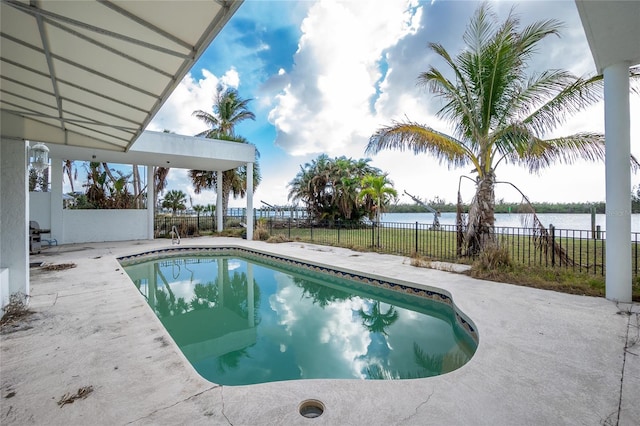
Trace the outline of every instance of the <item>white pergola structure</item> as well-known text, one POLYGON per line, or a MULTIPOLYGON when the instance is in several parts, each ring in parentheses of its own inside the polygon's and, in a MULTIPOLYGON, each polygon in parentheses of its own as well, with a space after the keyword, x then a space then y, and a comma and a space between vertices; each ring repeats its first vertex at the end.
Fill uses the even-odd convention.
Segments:
POLYGON ((630 152, 630 139, 629 68, 640 63, 640 1, 600 0, 575 0, 576 4, 595 63, 598 72, 604 75, 606 161, 606 295, 608 299, 624 302, 632 302, 631 201, 631 180, 629 160, 630 152))
MULTIPOLYGON (((95 241, 88 239, 73 241, 64 238, 69 234, 69 225, 63 219, 62 185, 62 164, 63 160, 71 158, 77 160, 123 164, 147 165, 147 201, 146 239, 154 239, 154 208, 152 200, 154 199, 154 185, 149 183, 154 181, 153 171, 155 167, 162 167, 217 171, 216 182, 223 182, 223 171, 247 165, 247 212, 251 212, 253 208, 253 164, 255 160, 256 152, 254 145, 186 136, 160 132, 144 131, 127 152, 49 143, 51 163, 51 190, 50 221, 51 237, 61 243, 95 241)), ((222 191, 216 191, 217 232, 223 231, 223 203, 222 191)), ((253 214, 247 214, 247 238, 251 240, 253 231, 253 214)))
MULTIPOLYGON (((134 156, 148 157, 147 161, 138 164, 179 166, 181 156, 185 158, 182 167, 215 170, 221 183, 222 172, 243 163, 251 174, 255 154, 235 143, 233 156, 226 158, 217 154, 229 151, 229 143, 208 140, 207 150, 200 139, 147 134, 143 131, 171 93, 242 3, 242 0, 145 1, 87 0, 82 1, 0 0, 0 11, 0 294, 3 307, 10 293, 29 293, 29 206, 27 172, 29 157, 29 143, 42 142, 49 146, 55 159, 82 159, 86 153, 107 159, 109 155, 121 157, 121 163, 134 164, 134 156)), ((252 188, 247 188, 247 208, 252 210, 252 188)), ((247 222, 247 238, 251 237, 252 224, 247 222)))

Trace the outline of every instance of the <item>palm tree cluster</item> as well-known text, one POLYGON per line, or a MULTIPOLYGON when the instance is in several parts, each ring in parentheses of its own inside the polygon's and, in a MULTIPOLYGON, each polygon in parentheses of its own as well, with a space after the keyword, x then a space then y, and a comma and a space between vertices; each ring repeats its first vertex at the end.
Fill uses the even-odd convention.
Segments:
POLYGON ((512 11, 504 22, 500 23, 487 4, 481 4, 462 37, 467 47, 454 58, 441 44, 430 43, 429 47, 446 65, 444 72, 432 66, 418 77, 418 82, 443 102, 437 115, 454 124, 454 133, 449 135, 412 121, 395 122, 379 129, 371 136, 365 152, 374 154, 386 149, 409 150, 416 154, 427 153, 454 167, 471 166, 475 175, 476 192, 469 211, 465 239, 469 252, 478 252, 486 242, 493 240, 496 171, 497 165, 510 163, 524 166, 534 173, 557 162, 569 164, 579 159, 595 161, 604 159, 604 136, 598 133, 582 132, 562 137, 544 138, 563 124, 570 115, 580 111, 600 100, 602 96, 602 76, 583 78, 575 76, 564 70, 549 70, 534 74, 527 74, 527 67, 540 42, 549 36, 558 35, 561 24, 555 20, 536 21, 520 30, 518 17, 512 11))
MULTIPOLYGON (((242 99, 239 95, 237 89, 218 87, 213 107, 213 114, 202 110, 193 111, 193 115, 206 123, 209 128, 197 134, 196 136, 246 144, 250 142, 245 138, 235 134, 235 126, 241 122, 248 119, 255 120, 255 114, 248 109, 248 104, 252 99, 242 99)), ((224 171, 222 182, 223 211, 226 212, 230 195, 236 198, 245 196, 247 187, 247 170, 245 165, 236 169, 224 171)), ((215 172, 204 170, 190 170, 189 175, 193 185, 195 193, 199 193, 204 189, 217 189, 217 176, 215 172)), ((257 187, 261 180, 259 164, 257 158, 253 165, 253 188, 257 187)), ((256 150, 256 157, 260 156, 256 150)))
POLYGON ((339 219, 347 221, 358 221, 364 217, 373 218, 376 211, 380 211, 389 201, 388 194, 392 193, 386 189, 386 185, 391 183, 381 170, 368 164, 371 160, 367 159, 356 160, 344 157, 329 158, 325 153, 310 162, 300 166, 300 170, 293 180, 289 182, 290 190, 288 196, 290 201, 304 203, 309 213, 314 219, 334 221, 339 219), (374 194, 373 190, 364 190, 376 182, 376 178, 383 181, 382 185, 385 189, 382 194, 374 194))

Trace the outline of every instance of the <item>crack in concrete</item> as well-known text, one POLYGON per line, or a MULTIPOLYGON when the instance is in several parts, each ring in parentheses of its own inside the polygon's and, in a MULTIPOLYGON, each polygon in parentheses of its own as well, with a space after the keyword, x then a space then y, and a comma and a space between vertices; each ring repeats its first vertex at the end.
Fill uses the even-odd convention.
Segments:
POLYGON ((398 423, 398 424, 402 424, 404 423, 413 417, 417 415, 422 406, 426 405, 434 394, 435 390, 432 390, 431 394, 415 408, 414 413, 406 417, 401 419, 398 423))
POLYGON ((217 385, 206 389, 202 391, 192 395, 182 400, 176 402, 168 406, 157 409, 144 416, 138 418, 126 423, 127 424, 131 424, 150 417, 159 412, 169 409, 192 399, 217 388, 221 388, 222 386, 217 385))
POLYGON ((224 417, 227 421, 229 425, 233 426, 233 424, 230 420, 225 413, 224 391, 224 386, 220 386, 221 390, 221 396, 222 408, 221 412, 224 417))
POLYGON ((639 356, 629 350, 636 346, 640 341, 640 313, 635 313, 630 310, 628 311, 621 311, 619 313, 628 315, 628 320, 625 338, 625 344, 623 350, 623 358, 620 385, 619 397, 617 413, 615 424, 615 426, 619 426, 622 407, 624 378, 627 354, 639 356), (636 337, 630 340, 630 330, 633 326, 636 330, 636 337), (632 325, 632 319, 635 318, 636 325, 632 325))

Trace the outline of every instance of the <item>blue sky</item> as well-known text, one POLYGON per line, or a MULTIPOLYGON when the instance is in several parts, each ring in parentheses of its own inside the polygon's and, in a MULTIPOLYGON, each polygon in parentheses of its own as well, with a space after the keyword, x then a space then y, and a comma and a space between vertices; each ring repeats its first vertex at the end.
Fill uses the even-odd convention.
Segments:
MULTIPOLYGON (((255 144, 260 152, 262 182, 256 191, 254 205, 260 208, 262 199, 270 204, 287 205, 288 184, 304 164, 321 154, 362 158, 369 137, 379 127, 405 117, 448 133, 450 126, 434 116, 439 104, 427 91, 416 86, 417 75, 432 65, 443 67, 426 47, 429 42, 439 42, 453 55, 461 51, 464 28, 480 2, 470 1, 269 1, 247 0, 239 9, 171 96, 149 126, 149 130, 167 129, 180 134, 193 135, 205 129, 204 124, 190 115, 196 109, 211 110, 218 83, 239 89, 240 97, 252 99, 249 106, 256 116, 256 121, 245 121, 235 131, 255 144)), ((524 25, 536 20, 554 18, 565 23, 561 37, 546 39, 532 64, 532 72, 561 67, 579 75, 593 74, 595 69, 574 3, 570 1, 517 1, 515 10, 524 25)), ((517 185, 532 201, 567 202, 603 201, 605 196, 604 164, 581 163, 571 166, 556 166, 531 176, 526 170, 502 165, 497 169, 497 178, 517 185)), ((451 169, 426 155, 415 156, 411 153, 388 151, 371 157, 371 164, 387 172, 401 194, 404 190, 427 199, 437 196, 449 202, 455 202, 460 174, 469 175, 469 169, 451 169)), ((602 103, 573 118, 550 137, 580 131, 604 131, 603 107, 602 103)), ((194 205, 216 203, 213 190, 195 195, 183 170, 172 170, 169 175, 169 189, 181 189, 192 197, 194 205)), ((496 187, 496 198, 519 202, 521 196, 506 185, 496 187)), ((515 3, 492 1, 494 11, 503 19, 515 3)), ((632 123, 632 153, 639 155, 640 124, 632 123)), ((463 185, 463 197, 470 202, 474 189, 470 183, 463 185)), ((631 115, 640 115, 640 100, 632 96, 631 115)), ((244 206, 245 200, 232 200, 230 206, 244 206)), ((633 184, 638 184, 638 177, 633 175, 633 184)))

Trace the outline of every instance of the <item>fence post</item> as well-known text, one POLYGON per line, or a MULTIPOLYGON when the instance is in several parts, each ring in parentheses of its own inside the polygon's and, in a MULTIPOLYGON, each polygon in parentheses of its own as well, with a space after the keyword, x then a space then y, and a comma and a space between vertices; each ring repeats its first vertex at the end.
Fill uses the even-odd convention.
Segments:
POLYGON ((310 240, 313 241, 313 222, 311 222, 310 227, 310 240))
POLYGON ((552 267, 555 267, 555 227, 551 224, 550 223, 549 228, 551 235, 551 263, 552 267))
POLYGON ((415 252, 417 256, 418 254, 418 221, 416 221, 415 224, 415 252))
POLYGON ((373 223, 372 222, 371 230, 372 228, 371 239, 371 246, 372 248, 375 247, 375 227, 373 223))
POLYGON ((291 217, 289 217, 288 220, 288 239, 291 239, 291 217))
POLYGON ((340 241, 340 229, 341 219, 338 219, 337 222, 337 242, 339 245, 340 241))

